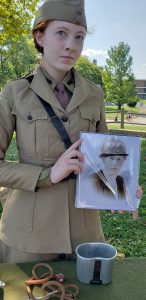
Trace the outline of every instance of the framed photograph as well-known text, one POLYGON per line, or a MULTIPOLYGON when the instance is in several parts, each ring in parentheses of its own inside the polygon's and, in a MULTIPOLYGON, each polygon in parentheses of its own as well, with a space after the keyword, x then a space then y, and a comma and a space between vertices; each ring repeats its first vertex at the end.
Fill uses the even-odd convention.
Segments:
POLYGON ((138 188, 140 153, 140 137, 127 136, 93 133, 83 133, 81 135, 82 142, 80 150, 84 155, 83 171, 78 175, 76 193, 76 208, 84 208, 114 210, 123 210, 134 211, 138 208, 140 200, 137 199, 136 194, 138 188))

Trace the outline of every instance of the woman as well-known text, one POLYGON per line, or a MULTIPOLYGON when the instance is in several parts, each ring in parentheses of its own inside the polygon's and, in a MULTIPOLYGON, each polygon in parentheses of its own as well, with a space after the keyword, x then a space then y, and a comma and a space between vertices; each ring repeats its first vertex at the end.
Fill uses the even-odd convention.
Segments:
POLYGON ((83 242, 105 241, 97 210, 75 209, 75 191, 76 183, 73 176, 68 177, 71 173, 78 174, 82 169, 83 155, 77 150, 82 141, 78 138, 80 131, 95 132, 108 132, 105 120, 103 96, 102 91, 94 84, 87 80, 83 79, 73 67, 81 53, 87 29, 86 19, 84 12, 84 1, 76 0, 47 0, 40 8, 34 21, 33 34, 35 46, 42 55, 42 62, 31 75, 8 83, 1 95, 0 104, 0 185, 10 189, 3 208, 3 212, 1 220, 0 241, 1 262, 23 262, 52 259, 61 253, 72 254, 77 245, 83 242), (72 142, 71 146, 66 150, 58 132, 52 123, 40 100, 50 104, 56 114, 61 120, 72 142), (5 162, 5 155, 15 130, 16 132, 17 145, 19 157, 19 162, 5 162), (58 89, 61 84, 62 90, 58 89))
POLYGON ((123 141, 116 137, 109 137, 102 146, 101 150, 101 154, 98 156, 102 159, 103 169, 92 175, 92 177, 94 181, 95 188, 105 196, 113 198, 125 199, 126 197, 126 183, 123 177, 124 176, 119 175, 119 174, 128 155, 126 152, 126 147, 123 141))

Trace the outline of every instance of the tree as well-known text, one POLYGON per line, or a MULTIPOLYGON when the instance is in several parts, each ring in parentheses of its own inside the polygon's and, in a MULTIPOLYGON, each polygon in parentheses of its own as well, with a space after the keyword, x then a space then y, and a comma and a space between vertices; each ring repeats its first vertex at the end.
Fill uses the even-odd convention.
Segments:
MULTIPOLYGON (((17 46, 13 52, 9 51, 9 47, 8 49, 7 47, 6 56, 2 53, 0 51, 0 89, 3 87, 8 80, 18 78, 23 76, 29 73, 34 67, 38 59, 36 51, 31 38, 28 38, 22 37, 19 42, 15 45, 17 46)), ((11 42, 9 39, 9 46, 11 49, 11 42)))
POLYGON ((117 46, 111 47, 111 48, 108 52, 108 57, 106 61, 107 65, 106 65, 102 75, 102 78, 104 86, 106 97, 107 100, 111 101, 117 105, 119 110, 121 107, 124 103, 126 103, 138 101, 136 89, 136 85, 134 75, 131 68, 133 61, 132 63, 132 58, 129 53, 130 53, 130 49, 129 45, 125 44, 123 43, 125 42, 120 42, 117 46))
POLYGON ((0 3, 0 48, 5 46, 6 41, 7 41, 10 36, 12 41, 16 42, 20 36, 22 36, 26 35, 30 33, 31 22, 34 15, 36 11, 36 8, 37 4, 42 0, 1 0, 0 3))
POLYGON ((81 56, 75 66, 75 67, 80 74, 85 78, 94 82, 94 83, 102 85, 102 81, 101 68, 100 68, 96 65, 91 62, 87 57, 83 56, 81 56))
MULTIPOLYGON (((42 1, 40 0, 0 0, 0 89, 8 79, 17 77, 16 76, 18 72, 21 77, 25 73, 26 67, 23 62, 18 64, 16 69, 15 65, 16 57, 15 55, 23 51, 23 54, 26 51, 25 59, 27 60, 27 54, 29 55, 30 51, 27 53, 28 46, 27 48, 26 38, 30 35, 32 20, 36 11, 37 4, 42 1), (20 52, 21 45, 21 41, 24 48, 24 44, 25 42, 26 49, 22 49, 20 52), (20 65, 23 64, 24 72, 20 72, 20 65)), ((28 56, 28 61, 30 58, 28 56)), ((30 50, 30 46, 29 49, 30 50)))

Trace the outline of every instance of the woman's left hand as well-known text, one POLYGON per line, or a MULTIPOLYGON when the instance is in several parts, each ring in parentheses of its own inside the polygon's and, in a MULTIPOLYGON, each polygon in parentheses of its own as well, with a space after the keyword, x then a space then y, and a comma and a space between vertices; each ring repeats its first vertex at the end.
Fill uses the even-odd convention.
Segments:
MULTIPOLYGON (((141 198, 143 195, 143 188, 138 185, 138 188, 136 194, 137 199, 141 199, 141 198)), ((133 217, 133 220, 137 220, 138 218, 138 210, 134 211, 131 212, 133 217)), ((126 211, 121 210, 117 211, 121 214, 122 214, 126 211)), ((112 214, 113 213, 116 211, 112 210, 112 214)))
POLYGON ((137 199, 141 199, 141 198, 143 195, 143 188, 142 187, 138 185, 138 188, 136 194, 137 199))
MULTIPOLYGON (((143 188, 138 185, 138 188, 136 194, 137 199, 141 199, 141 198, 143 195, 143 188)), ((138 210, 132 212, 133 218, 133 220, 137 220, 138 218, 138 210)))

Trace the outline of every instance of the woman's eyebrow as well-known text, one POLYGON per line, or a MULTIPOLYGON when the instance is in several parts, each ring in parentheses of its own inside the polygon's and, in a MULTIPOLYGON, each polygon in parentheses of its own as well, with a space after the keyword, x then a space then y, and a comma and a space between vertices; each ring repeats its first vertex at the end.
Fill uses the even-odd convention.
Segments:
POLYGON ((81 30, 76 32, 76 33, 80 33, 85 34, 85 32, 81 30))
MULTIPOLYGON (((54 28, 57 30, 65 30, 69 32, 70 31, 71 31, 69 28, 61 26, 54 28)), ((85 35, 86 33, 82 30, 80 30, 73 33, 77 34, 81 34, 85 35)))
POLYGON ((70 30, 66 27, 60 26, 58 26, 54 29, 59 30, 65 30, 69 31, 70 30))

